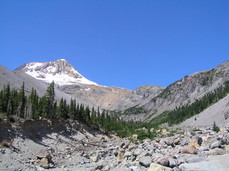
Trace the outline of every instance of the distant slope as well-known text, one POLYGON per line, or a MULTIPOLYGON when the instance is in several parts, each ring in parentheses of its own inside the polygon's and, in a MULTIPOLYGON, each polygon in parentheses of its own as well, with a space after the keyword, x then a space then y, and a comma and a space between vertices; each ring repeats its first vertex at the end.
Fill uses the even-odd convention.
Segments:
MULTIPOLYGON (((178 107, 186 105, 190 105, 198 99, 200 99, 208 93, 213 91, 224 84, 225 82, 229 80, 229 61, 227 61, 213 69, 199 72, 189 75, 173 83, 164 89, 155 97, 151 98, 148 102, 142 105, 140 104, 135 108, 141 108, 147 112, 143 113, 138 113, 138 116, 136 112, 134 113, 130 113, 124 118, 133 119, 138 119, 150 121, 152 119, 167 111, 171 111, 178 107)), ((126 113, 125 111, 132 111, 128 108, 122 113, 126 113)), ((133 111, 139 111, 137 110, 132 110, 133 111)))
POLYGON ((222 99, 218 102, 208 108, 202 112, 197 115, 190 118, 180 124, 181 127, 189 127, 208 126, 212 126, 214 122, 219 126, 229 126, 229 95, 228 95, 222 99))

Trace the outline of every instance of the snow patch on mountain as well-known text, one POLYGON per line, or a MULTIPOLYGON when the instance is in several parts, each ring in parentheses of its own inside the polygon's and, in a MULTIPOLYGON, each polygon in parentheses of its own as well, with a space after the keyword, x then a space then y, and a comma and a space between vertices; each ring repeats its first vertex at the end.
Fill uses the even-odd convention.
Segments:
POLYGON ((60 59, 52 62, 43 62, 45 63, 37 62, 29 63, 22 66, 15 70, 22 70, 27 74, 39 80, 42 80, 46 82, 50 83, 53 81, 57 84, 61 86, 65 85, 80 84, 94 85, 98 85, 98 84, 89 80, 84 77, 70 64, 64 59, 60 59))

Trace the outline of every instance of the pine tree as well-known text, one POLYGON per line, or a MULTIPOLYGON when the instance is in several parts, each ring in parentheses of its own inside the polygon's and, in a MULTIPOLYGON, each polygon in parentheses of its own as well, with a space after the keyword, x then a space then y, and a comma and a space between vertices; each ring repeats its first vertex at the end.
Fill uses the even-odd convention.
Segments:
POLYGON ((91 111, 91 123, 92 127, 96 127, 97 126, 96 119, 96 111, 94 110, 94 106, 91 111))
POLYGON ((70 118, 72 119, 76 119, 76 101, 71 98, 69 110, 70 118))
POLYGON ((77 105, 75 115, 75 119, 80 120, 80 107, 78 103, 77 105))
POLYGON ((3 112, 7 112, 8 105, 10 97, 10 87, 9 83, 6 87, 4 86, 2 97, 2 110, 3 112))
POLYGON ((36 112, 38 107, 38 96, 36 92, 37 91, 32 88, 32 90, 29 97, 28 96, 27 109, 28 107, 27 112, 27 116, 25 116, 29 119, 34 118, 34 119, 39 117, 35 115, 38 113, 36 112))
POLYGON ((54 111, 55 95, 55 90, 54 85, 55 87, 54 80, 49 86, 46 91, 46 96, 47 102, 46 100, 47 104, 47 110, 46 108, 47 112, 47 118, 52 119, 56 116, 54 116, 54 111))
POLYGON ((36 115, 34 117, 35 119, 39 119, 40 117, 43 118, 47 118, 47 101, 46 96, 43 96, 43 97, 39 99, 38 106, 38 110, 37 108, 36 115))
POLYGON ((62 98, 59 104, 58 111, 58 118, 61 119, 68 119, 69 118, 68 113, 68 109, 67 105, 66 100, 62 98))
POLYGON ((24 81, 23 84, 21 87, 19 94, 19 105, 17 111, 17 116, 21 118, 25 118, 24 114, 25 116, 25 111, 26 99, 25 92, 24 81))
POLYGON ((84 119, 86 124, 90 125, 91 123, 90 110, 88 105, 85 110, 85 119, 84 119))
POLYGON ((85 122, 85 113, 84 106, 82 103, 79 108, 79 120, 85 122))
POLYGON ((3 112, 3 91, 0 91, 0 112, 3 112))

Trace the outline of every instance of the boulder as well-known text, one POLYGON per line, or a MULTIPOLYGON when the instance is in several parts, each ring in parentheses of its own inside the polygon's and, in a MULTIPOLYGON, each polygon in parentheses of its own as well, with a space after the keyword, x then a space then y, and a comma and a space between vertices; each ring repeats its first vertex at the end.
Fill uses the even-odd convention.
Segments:
POLYGON ((226 152, 228 153, 229 151, 229 145, 225 145, 224 147, 226 152))
POLYGON ((152 161, 152 158, 149 156, 143 156, 145 157, 141 157, 139 160, 140 165, 147 167, 149 167, 152 161))
POLYGON ((180 143, 180 138, 177 138, 173 140, 173 144, 175 145, 179 145, 180 143))
POLYGON ((161 135, 163 136, 167 136, 171 133, 165 129, 162 129, 161 131, 161 135))
POLYGON ((163 157, 158 159, 157 162, 159 164, 165 166, 169 166, 169 160, 167 156, 165 156, 163 157))
POLYGON ((186 137, 185 137, 181 139, 179 144, 182 146, 184 146, 188 144, 189 143, 189 139, 186 137))
POLYGON ((143 150, 138 148, 139 149, 134 150, 133 155, 138 156, 143 152, 143 150))
POLYGON ((151 163, 150 166, 151 167, 147 170, 150 171, 165 171, 164 167, 162 165, 154 163, 151 163))
POLYGON ((193 145, 189 145, 187 146, 186 146, 181 149, 181 153, 193 154, 197 154, 197 150, 195 146, 193 145))
POLYGON ((168 146, 173 146, 174 144, 173 143, 173 139, 171 138, 165 138, 164 141, 168 146))
POLYGON ((41 150, 37 152, 35 156, 39 159, 45 158, 49 155, 47 151, 43 149, 41 149, 41 150))
POLYGON ((196 147, 197 148, 201 147, 200 146, 198 143, 194 142, 189 142, 191 143, 187 144, 191 146, 192 145, 196 147))
POLYGON ((48 169, 49 167, 49 163, 47 158, 43 158, 39 161, 39 165, 43 168, 48 169))
POLYGON ((221 142, 220 141, 217 141, 213 142, 210 146, 211 149, 218 148, 221 146, 221 142))
POLYGON ((173 158, 169 158, 168 161, 168 162, 169 167, 173 167, 171 168, 178 166, 178 160, 173 158))
POLYGON ((90 158, 93 162, 97 162, 98 160, 98 155, 94 156, 91 156, 90 158))
POLYGON ((142 171, 140 167, 136 166, 132 166, 128 168, 132 170, 130 171, 142 171))
POLYGON ((132 156, 132 152, 131 151, 127 151, 126 153, 125 151, 124 157, 128 158, 132 156))

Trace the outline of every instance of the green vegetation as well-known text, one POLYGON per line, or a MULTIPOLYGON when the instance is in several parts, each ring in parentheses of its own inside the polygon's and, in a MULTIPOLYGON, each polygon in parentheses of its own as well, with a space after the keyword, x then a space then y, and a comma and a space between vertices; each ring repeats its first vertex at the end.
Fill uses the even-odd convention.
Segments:
MULTIPOLYGON (((148 122, 124 121, 114 112, 110 112, 103 110, 91 108, 82 104, 78 104, 75 99, 71 99, 68 103, 63 97, 58 103, 55 99, 54 81, 48 87, 44 96, 39 97, 33 88, 28 97, 25 92, 24 83, 19 90, 11 89, 10 85, 4 86, 3 90, 0 91, 0 113, 6 118, 13 122, 15 114, 18 118, 27 119, 36 119, 34 120, 43 119, 65 119, 63 120, 70 119, 80 121, 95 129, 99 129, 105 133, 112 132, 121 137, 130 137, 134 134, 138 134, 138 139, 142 140, 146 138, 153 139, 157 135, 156 131, 159 125, 166 123, 170 125, 177 124, 197 114, 224 97, 229 93, 229 80, 224 85, 211 92, 208 93, 200 99, 196 100, 194 103, 179 107, 172 111, 167 111, 148 122), (150 130, 155 127, 154 131, 150 130)), ((135 106, 125 111, 125 114, 144 113, 144 109, 135 106)), ((220 131, 214 122, 213 129, 216 131, 220 131)), ((177 133, 170 130, 170 135, 177 133)))
POLYGON ((208 71, 204 76, 201 81, 201 85, 203 86, 207 85, 211 83, 215 75, 216 72, 213 68, 212 70, 208 71))
POLYGON ((213 131, 217 132, 217 134, 220 130, 220 129, 216 124, 214 121, 213 126, 213 131))
POLYGON ((226 139, 222 139, 221 141, 221 145, 229 145, 229 141, 226 139))
MULTIPOLYGON (((123 137, 130 137, 134 134, 138 134, 138 139, 153 138, 155 135, 155 133, 150 132, 151 127, 148 123, 129 121, 123 121, 117 115, 104 110, 102 113, 99 109, 95 110, 94 107, 90 109, 87 105, 86 108, 83 104, 79 104, 72 98, 69 104, 63 97, 58 104, 55 99, 55 95, 54 82, 52 82, 47 89, 45 95, 41 97, 38 96, 36 90, 32 89, 29 95, 26 97, 25 91, 25 87, 24 83, 18 92, 16 89, 11 89, 10 85, 5 86, 1 92, 0 90, 0 111, 1 115, 4 115, 4 118, 8 118, 9 121, 14 122, 15 114, 18 118, 27 120, 30 119, 38 120, 41 119, 64 119, 64 120, 68 119, 77 120, 84 123, 93 128, 98 129, 106 133, 109 132, 115 132, 118 136, 123 137), (146 127, 146 129, 142 130, 143 127, 146 127)), ((128 111, 131 112, 143 112, 143 109, 139 108, 133 108, 128 111)))
POLYGON ((131 107, 125 110, 122 114, 125 115, 132 114, 136 114, 145 113, 146 111, 141 107, 140 107, 135 106, 131 107))
POLYGON ((193 131, 196 132, 201 131, 199 128, 194 128, 193 131))
POLYGON ((157 125, 159 125, 163 123, 167 123, 170 125, 178 124, 179 123, 201 112, 205 109, 207 108, 211 105, 215 103, 224 97, 229 93, 229 81, 226 81, 223 86, 221 86, 212 92, 207 93, 207 94, 200 99, 197 100, 193 103, 189 105, 185 105, 181 107, 179 107, 172 111, 165 112, 152 120, 152 124, 157 125))
POLYGON ((157 113, 157 110, 153 110, 155 111, 151 114, 147 116, 148 117, 144 119, 144 121, 148 121, 151 117, 157 113))
POLYGON ((164 98, 168 97, 171 93, 170 89, 171 85, 169 86, 162 91, 157 97, 164 98))

